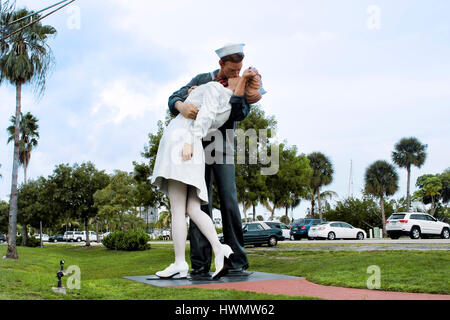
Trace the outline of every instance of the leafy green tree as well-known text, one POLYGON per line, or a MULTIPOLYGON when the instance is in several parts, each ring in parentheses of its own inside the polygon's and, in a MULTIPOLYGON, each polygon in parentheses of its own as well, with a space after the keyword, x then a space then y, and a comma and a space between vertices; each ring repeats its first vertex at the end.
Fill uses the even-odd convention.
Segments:
MULTIPOLYGON (((17 220, 17 201, 18 185, 17 185, 20 148, 19 127, 20 113, 21 115, 22 86, 27 83, 32 83, 39 93, 43 93, 45 86, 47 73, 53 61, 51 50, 47 43, 49 37, 56 34, 55 28, 37 22, 10 37, 1 44, 0 69, 0 82, 6 80, 16 87, 16 110, 15 115, 16 119, 14 137, 14 157, 12 175, 12 182, 10 200, 10 222, 8 234, 8 246, 6 257, 10 259, 18 259, 16 244, 17 220)), ((21 9, 12 13, 11 15, 2 13, 0 17, 0 29, 7 26, 11 33, 29 24, 33 19, 37 19, 41 16, 38 14, 29 17, 17 23, 8 26, 9 22, 28 16, 32 12, 25 9, 21 9)))
POLYGON ((273 221, 275 209, 280 208, 284 208, 286 217, 288 214, 288 210, 298 198, 306 196, 312 173, 308 158, 304 155, 297 156, 297 146, 288 147, 284 144, 279 144, 279 151, 280 156, 279 163, 279 169, 276 175, 267 176, 266 181, 266 188, 264 205, 271 213, 270 219, 273 221))
POLYGON ((162 229, 169 228, 167 229, 171 229, 171 222, 172 216, 170 212, 168 211, 161 211, 160 214, 158 221, 156 224, 156 226, 162 229))
POLYGON ((413 199, 419 199, 423 202, 425 202, 424 199, 429 197, 431 200, 431 206, 430 215, 434 216, 436 209, 437 200, 439 200, 441 193, 440 193, 443 188, 443 185, 439 175, 432 175, 426 174, 428 175, 423 175, 418 178, 416 182, 416 186, 420 189, 414 193, 413 199))
MULTIPOLYGON (((406 197, 402 197, 398 199, 393 199, 389 200, 389 204, 392 208, 393 212, 408 212, 407 203, 406 197)), ((417 211, 417 209, 414 210, 417 211)))
MULTIPOLYGON (((266 192, 266 184, 265 186, 266 176, 261 175, 261 170, 263 166, 261 154, 258 157, 258 151, 266 151, 264 146, 268 141, 262 141, 261 136, 258 137, 260 130, 267 130, 267 139, 271 139, 277 127, 277 122, 273 116, 267 116, 260 106, 254 106, 247 117, 239 123, 236 132, 237 138, 235 164, 236 168, 236 185, 238 202, 243 204, 243 213, 247 222, 247 216, 246 212, 248 208, 253 207, 253 221, 256 221, 256 206, 264 201, 264 196, 266 192), (249 133, 248 139, 244 136, 249 133), (256 163, 249 160, 254 159, 256 163)), ((268 145, 268 150, 270 150, 270 141, 268 145)))
POLYGON ((95 207, 98 208, 101 217, 108 220, 118 220, 118 226, 116 222, 116 227, 119 227, 123 231, 125 231, 127 225, 126 220, 126 215, 130 214, 136 216, 137 212, 135 206, 136 200, 135 181, 132 174, 120 170, 116 170, 110 179, 110 183, 103 189, 97 191, 94 195, 95 207))
POLYGON ((450 198, 450 168, 448 168, 440 175, 440 179, 442 183, 442 188, 441 193, 442 201, 445 205, 446 204, 449 202, 450 198))
POLYGON ((310 181, 311 195, 310 193, 311 201, 311 214, 314 218, 315 197, 317 197, 319 214, 319 218, 322 219, 321 201, 320 192, 321 187, 328 185, 333 181, 333 177, 334 171, 333 166, 330 160, 327 156, 320 152, 314 152, 310 154, 309 153, 308 158, 310 162, 310 165, 313 171, 312 176, 310 181))
POLYGON ((40 222, 42 222, 43 226, 52 226, 56 219, 55 212, 50 211, 48 205, 51 201, 47 196, 46 192, 47 182, 45 178, 41 177, 36 180, 32 180, 27 183, 22 185, 19 189, 18 206, 18 221, 22 226, 22 245, 25 246, 27 242, 27 234, 28 232, 27 225, 31 225, 33 228, 40 229, 40 222))
MULTIPOLYGON (((21 112, 21 116, 19 124, 20 137, 19 146, 19 163, 23 166, 24 170, 24 183, 28 182, 27 181, 27 169, 30 162, 32 150, 36 148, 38 144, 39 135, 38 128, 39 130, 38 119, 29 112, 24 115, 21 112)), ((8 143, 14 141, 16 117, 12 115, 11 119, 12 125, 7 128, 9 134, 8 143)))
POLYGON ((165 129, 173 118, 168 109, 166 113, 165 121, 158 121, 157 126, 158 128, 156 134, 150 133, 148 134, 149 142, 144 147, 144 152, 141 153, 142 156, 149 161, 148 170, 148 175, 152 175, 160 142, 163 135, 165 129))
POLYGON ((361 199, 355 198, 353 197, 345 199, 341 201, 337 201, 333 209, 325 211, 323 217, 328 221, 344 221, 355 227, 367 230, 378 226, 381 219, 380 214, 380 210, 375 200, 369 196, 365 196, 361 199))
POLYGON ((144 150, 141 154, 142 157, 146 159, 147 163, 139 163, 135 161, 133 162, 134 168, 134 178, 137 184, 137 198, 138 206, 142 206, 146 208, 152 207, 156 208, 161 206, 170 207, 169 199, 162 193, 154 185, 150 184, 149 179, 152 176, 160 141, 163 135, 165 129, 173 118, 168 109, 166 113, 165 121, 158 121, 157 126, 157 133, 149 133, 148 138, 148 144, 144 145, 144 150))
POLYGON ((385 202, 385 198, 393 195, 397 192, 398 188, 398 182, 399 178, 394 166, 383 160, 379 160, 374 163, 367 168, 365 174, 365 192, 378 198, 380 204, 382 225, 383 231, 383 235, 386 236, 386 231, 385 202))
POLYGON ((77 215, 84 224, 86 233, 86 246, 90 246, 89 232, 89 222, 98 215, 98 208, 94 206, 94 195, 97 191, 105 188, 109 183, 109 176, 103 171, 98 171, 95 167, 93 163, 89 162, 87 163, 82 163, 81 165, 75 164, 73 168, 72 178, 71 182, 72 186, 72 192, 73 196, 72 203, 75 208, 74 209, 77 215))
POLYGON ((134 171, 133 176, 136 182, 136 204, 138 207, 151 208, 158 208, 162 206, 169 206, 167 197, 163 193, 159 192, 156 186, 152 185, 149 179, 151 175, 152 171, 149 165, 141 163, 133 162, 134 167, 134 171))
POLYGON ((421 143, 417 138, 413 137, 403 138, 395 145, 395 149, 392 153, 392 159, 395 164, 401 168, 406 168, 407 172, 407 202, 408 212, 411 207, 410 184, 411 166, 415 166, 419 168, 424 164, 427 155, 426 152, 427 145, 421 143))
POLYGON ((75 197, 72 181, 73 177, 73 167, 68 164, 61 164, 56 166, 52 174, 48 178, 47 187, 47 191, 52 198, 51 202, 49 204, 49 210, 52 212, 59 212, 62 221, 64 221, 67 228, 71 221, 78 218, 78 212, 73 200, 75 197))

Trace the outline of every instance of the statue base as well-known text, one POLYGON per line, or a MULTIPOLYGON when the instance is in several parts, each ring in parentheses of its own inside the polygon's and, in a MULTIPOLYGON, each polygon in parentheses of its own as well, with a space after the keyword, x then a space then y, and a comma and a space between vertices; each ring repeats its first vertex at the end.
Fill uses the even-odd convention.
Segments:
MULTIPOLYGON (((260 272, 253 272, 247 276, 238 276, 234 275, 221 277, 222 278, 216 280, 205 278, 196 278, 194 279, 190 277, 182 279, 162 279, 155 275, 133 276, 128 276, 123 278, 130 280, 143 283, 154 286, 161 287, 168 287, 187 286, 205 284, 209 284, 237 282, 250 282, 270 280, 297 279, 301 277, 297 277, 277 274, 266 273, 260 272)), ((212 276, 212 273, 209 274, 212 276)))
POLYGON ((66 294, 67 294, 66 289, 63 287, 52 287, 53 292, 57 293, 66 294))

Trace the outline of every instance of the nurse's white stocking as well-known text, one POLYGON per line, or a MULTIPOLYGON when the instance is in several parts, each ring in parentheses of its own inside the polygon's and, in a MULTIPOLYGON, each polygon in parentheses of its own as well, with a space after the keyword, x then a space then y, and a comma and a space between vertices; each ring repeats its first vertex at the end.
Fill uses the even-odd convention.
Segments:
POLYGON ((185 263, 185 253, 187 234, 186 214, 187 192, 187 185, 178 181, 172 180, 168 180, 168 190, 171 208, 172 218, 172 237, 174 245, 175 257, 175 265, 180 265, 185 263))

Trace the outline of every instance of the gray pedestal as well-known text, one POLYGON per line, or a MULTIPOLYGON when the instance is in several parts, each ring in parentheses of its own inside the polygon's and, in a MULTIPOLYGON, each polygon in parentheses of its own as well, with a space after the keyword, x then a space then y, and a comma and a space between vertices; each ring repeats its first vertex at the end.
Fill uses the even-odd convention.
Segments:
POLYGON ((194 280, 188 277, 187 279, 162 279, 154 275, 135 276, 131 276, 123 277, 126 279, 147 284, 150 285, 160 287, 169 287, 184 286, 204 284, 224 283, 237 282, 249 282, 269 280, 296 279, 300 278, 298 277, 276 274, 257 272, 253 272, 251 275, 242 277, 238 276, 225 276, 219 279, 215 280, 194 280))

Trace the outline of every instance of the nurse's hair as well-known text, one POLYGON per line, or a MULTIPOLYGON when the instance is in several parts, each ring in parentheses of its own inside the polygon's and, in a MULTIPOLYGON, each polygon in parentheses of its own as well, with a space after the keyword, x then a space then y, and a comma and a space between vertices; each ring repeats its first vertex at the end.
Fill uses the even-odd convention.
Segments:
MULTIPOLYGON (((249 78, 246 83, 245 92, 245 97, 248 104, 254 104, 261 100, 262 96, 260 90, 262 87, 261 75, 258 73, 254 76, 249 78)), ((241 77, 238 77, 234 78, 228 78, 229 88, 234 91, 240 78, 241 77)))

